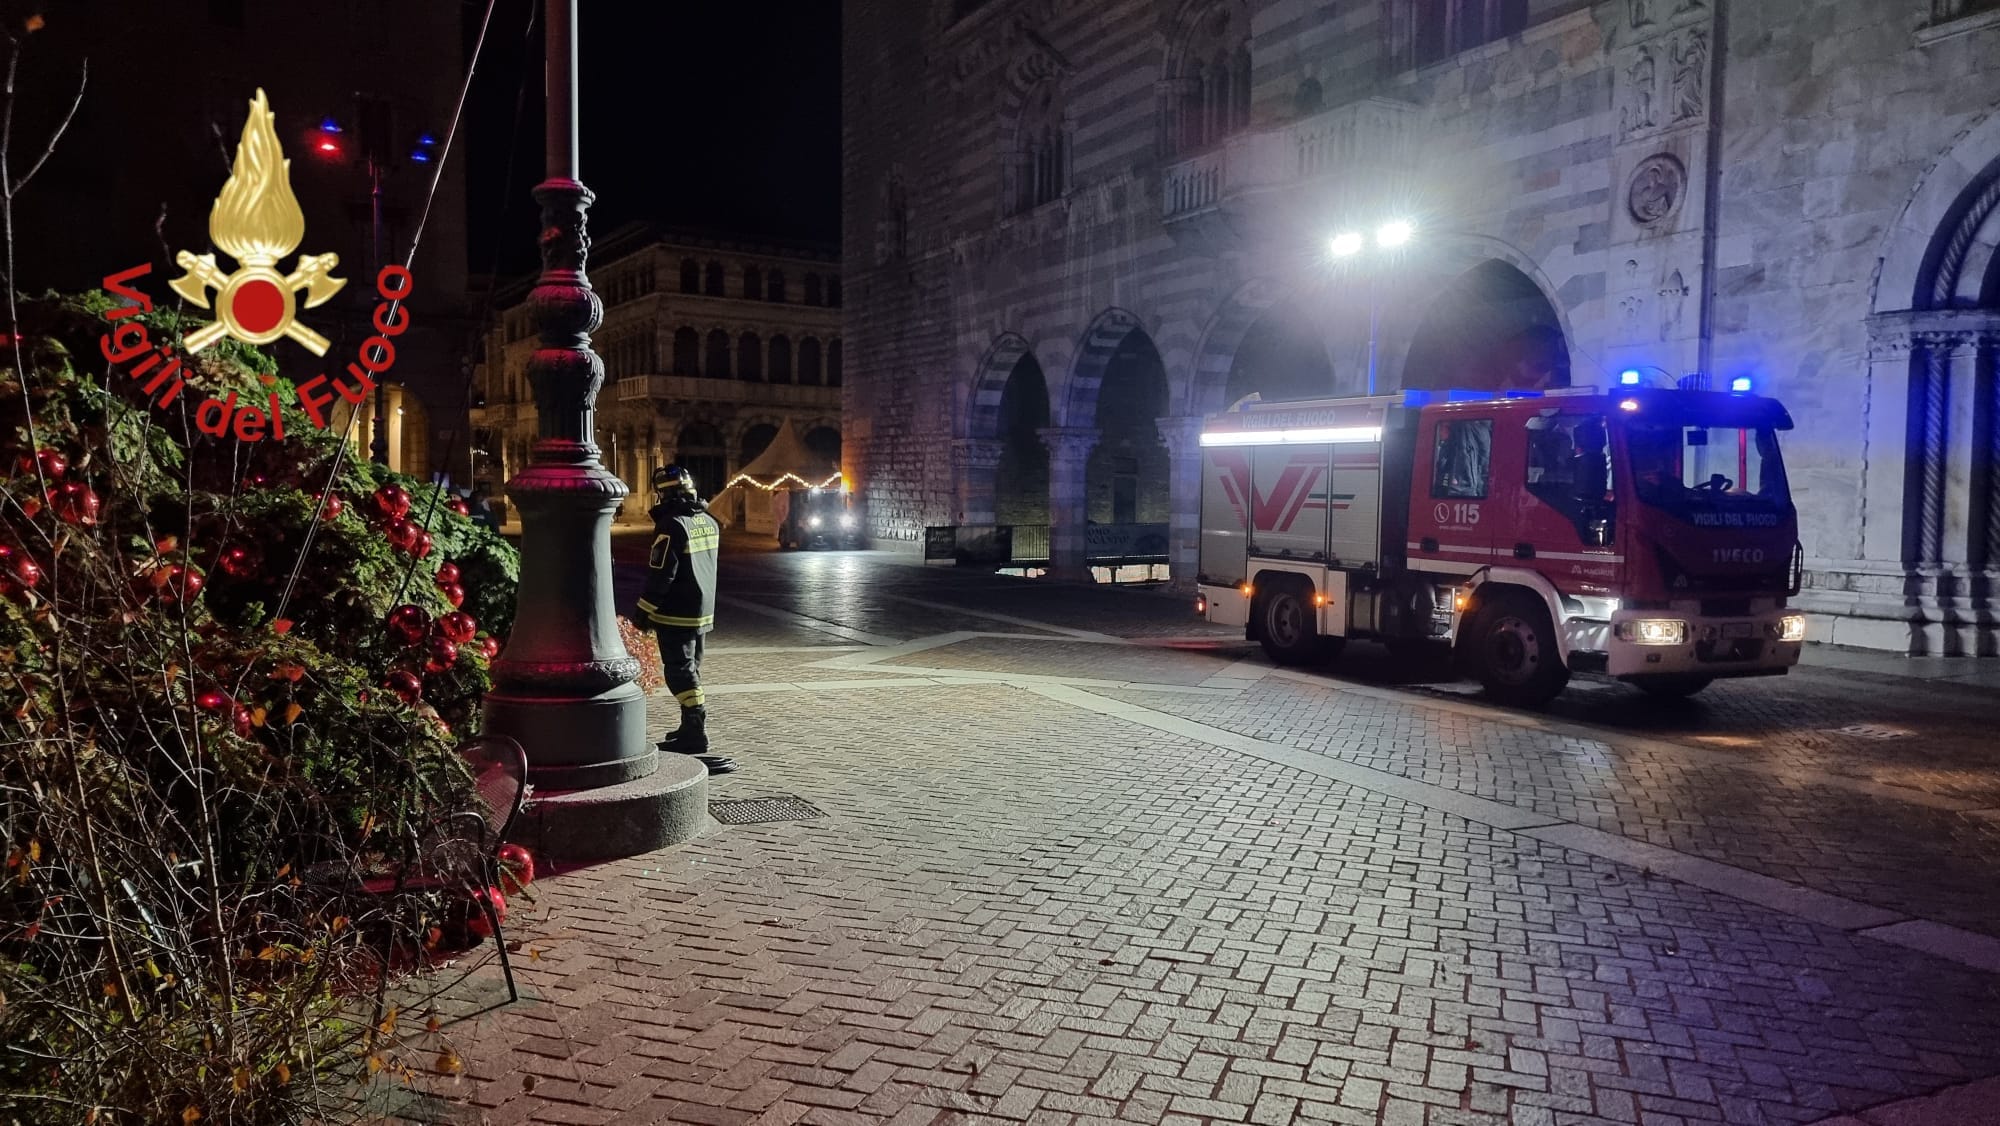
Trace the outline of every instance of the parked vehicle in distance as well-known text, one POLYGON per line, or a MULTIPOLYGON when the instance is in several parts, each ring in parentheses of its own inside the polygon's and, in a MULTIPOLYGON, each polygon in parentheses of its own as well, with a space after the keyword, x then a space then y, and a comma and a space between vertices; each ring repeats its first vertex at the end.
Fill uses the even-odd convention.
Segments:
POLYGON ((865 545, 858 520, 848 507, 848 496, 843 490, 830 487, 794 487, 777 491, 772 498, 778 509, 776 522, 779 547, 786 549, 809 549, 816 548, 857 549, 865 545))

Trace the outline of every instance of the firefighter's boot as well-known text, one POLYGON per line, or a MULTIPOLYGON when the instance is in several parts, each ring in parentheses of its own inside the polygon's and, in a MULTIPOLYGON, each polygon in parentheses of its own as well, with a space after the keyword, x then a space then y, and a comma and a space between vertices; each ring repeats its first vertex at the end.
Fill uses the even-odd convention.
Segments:
POLYGON ((695 755, 707 754, 709 743, 706 731, 706 717, 705 706, 698 706, 681 708, 681 722, 678 728, 657 745, 662 752, 695 755))

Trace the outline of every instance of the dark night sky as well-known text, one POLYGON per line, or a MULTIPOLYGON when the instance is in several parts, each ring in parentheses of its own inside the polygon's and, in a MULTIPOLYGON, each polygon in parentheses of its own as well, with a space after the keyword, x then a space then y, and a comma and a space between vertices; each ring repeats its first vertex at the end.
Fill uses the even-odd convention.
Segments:
MULTIPOLYGON (((764 239, 837 242, 839 234, 839 0, 615 3, 587 0, 579 5, 582 179, 599 197, 591 212, 592 233, 600 239, 622 222, 636 219, 764 239)), ((534 213, 529 191, 542 172, 543 115, 539 13, 543 0, 499 0, 467 112, 470 135, 470 270, 491 270, 497 245, 502 278, 534 269, 534 213), (511 180, 503 184, 516 99, 524 73, 523 31, 533 8, 538 22, 525 69, 527 81, 511 180)), ((468 35, 476 29, 484 3, 467 3, 468 35)))

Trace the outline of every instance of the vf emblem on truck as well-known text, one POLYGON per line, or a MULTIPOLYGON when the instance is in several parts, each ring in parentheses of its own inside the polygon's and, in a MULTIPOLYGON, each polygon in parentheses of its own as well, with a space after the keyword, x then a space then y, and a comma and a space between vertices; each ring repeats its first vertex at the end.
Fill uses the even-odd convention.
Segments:
POLYGON ((1284 532, 1291 529, 1301 511, 1310 506, 1327 507, 1326 495, 1314 493, 1314 487, 1328 468, 1324 457, 1296 456, 1284 465, 1267 493, 1253 488, 1251 462, 1246 452, 1231 450, 1215 452, 1213 459, 1221 474, 1220 482, 1227 498, 1239 521, 1259 531, 1284 532))

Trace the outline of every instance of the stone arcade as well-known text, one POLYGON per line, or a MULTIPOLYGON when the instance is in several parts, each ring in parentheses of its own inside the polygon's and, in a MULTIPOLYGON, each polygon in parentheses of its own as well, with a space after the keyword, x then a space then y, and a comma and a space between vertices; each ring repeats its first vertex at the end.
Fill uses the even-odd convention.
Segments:
POLYGON ((846 0, 844 29, 846 334, 858 359, 844 392, 845 462, 878 541, 915 541, 933 523, 1049 523, 1057 571, 1078 573, 1086 524, 1170 520, 1176 578, 1192 578, 1199 419, 1252 392, 1271 398, 1444 386, 1565 386, 1639 369, 1658 379, 1750 377, 1794 413, 1788 456, 1809 571, 1803 596, 1819 640, 1920 653, 1993 655, 2000 641, 1991 592, 2000 575, 2000 379, 2000 3, 1983 0, 846 0), (1333 257, 1329 238, 1402 218, 1416 225, 1408 245, 1333 257))

